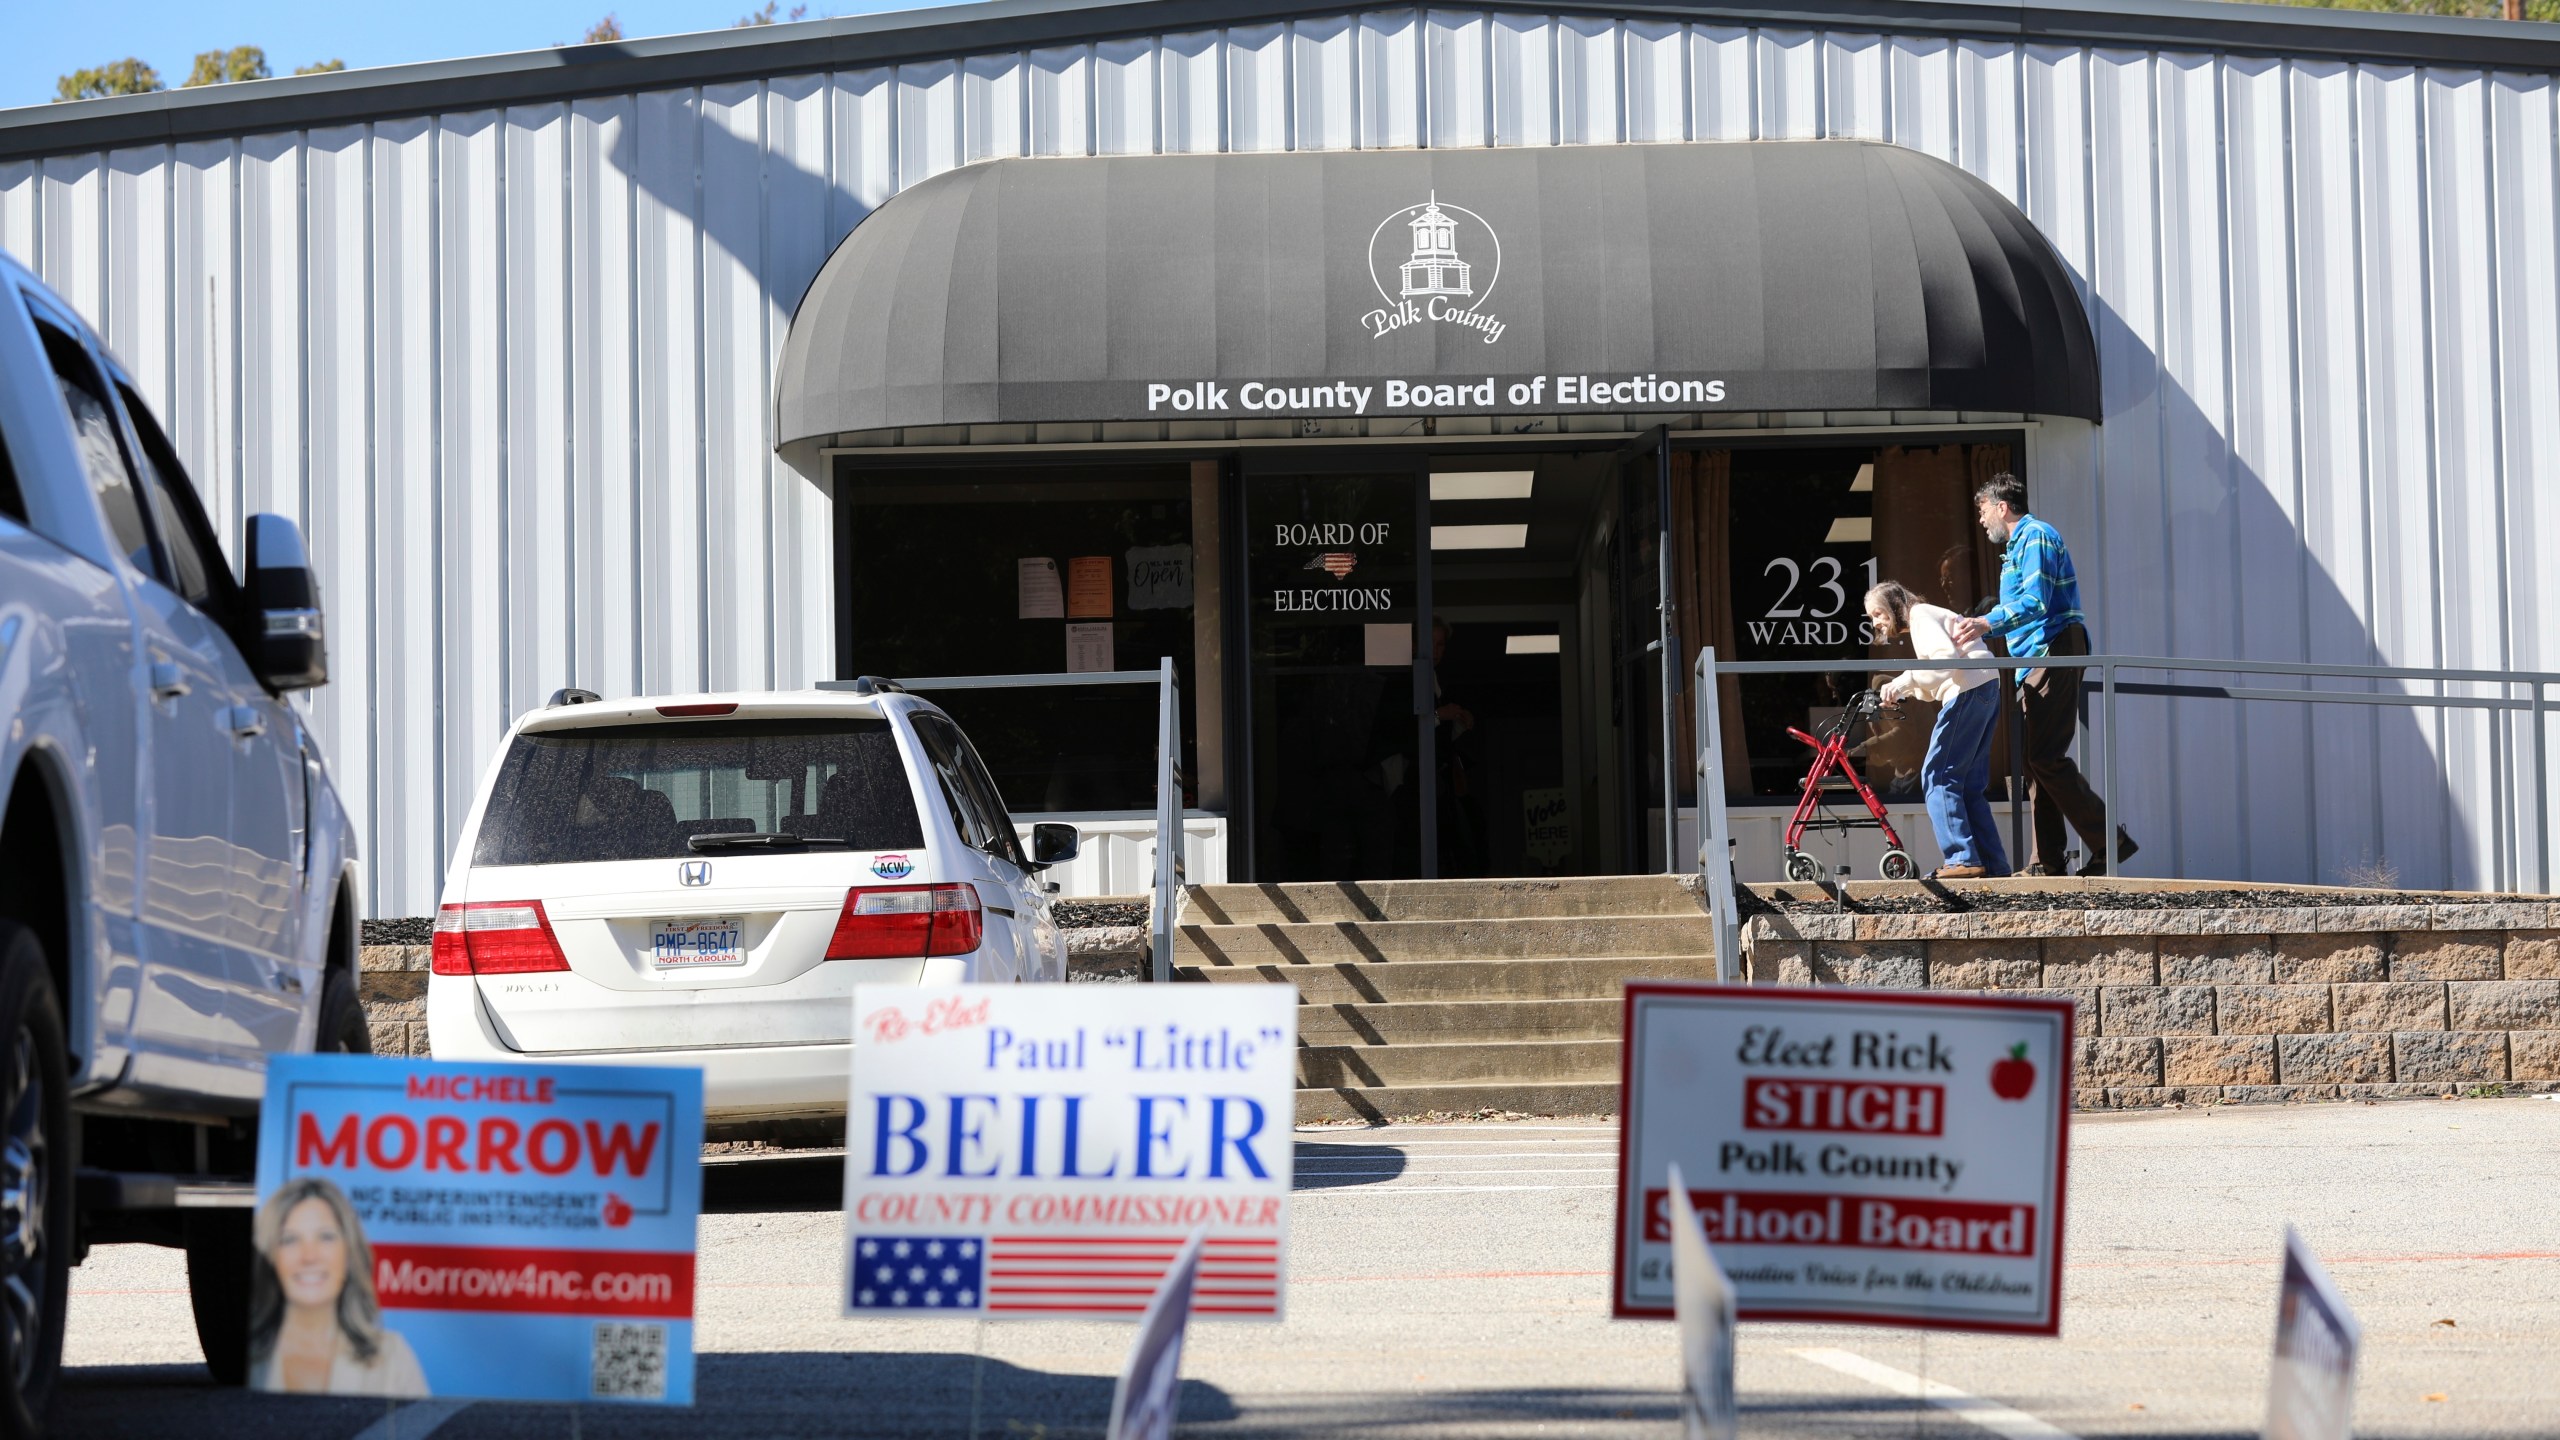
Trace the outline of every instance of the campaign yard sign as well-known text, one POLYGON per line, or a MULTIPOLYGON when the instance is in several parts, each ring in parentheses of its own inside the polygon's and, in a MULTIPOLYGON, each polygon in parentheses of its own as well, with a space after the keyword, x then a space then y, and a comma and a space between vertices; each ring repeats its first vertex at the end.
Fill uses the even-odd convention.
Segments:
POLYGON ((250 1359, 252 1388, 346 1395, 692 1403, 692 1323, 703 1120, 698 1069, 446 1063, 349 1055, 294 1055, 271 1060, 259 1134, 250 1359))
POLYGON ((1194 1228, 1206 1230, 1192 1313, 1208 1319, 1280 1320, 1295 1093, 1295 992, 1286 986, 857 986, 845 1191, 849 1233, 846 1314, 1139 1320, 1194 1228))
POLYGON ((1206 1233, 1196 1229, 1184 1244, 1141 1319, 1125 1366, 1115 1385, 1113 1404, 1103 1440, 1172 1440, 1179 1407, 1179 1375, 1182 1352, 1206 1233))
POLYGON ((2058 1333, 2073 1009, 2067 1000, 1639 981, 1625 991, 1620 1190, 1612 1297, 1619 1316, 1671 1316, 1675 1276, 1669 1173, 1676 1163, 1744 1319, 1866 1323, 2043 1335, 2058 1333))
POLYGON ((2287 1227, 2264 1440, 2349 1440, 2361 1326, 2332 1280, 2291 1225, 2287 1227))
POLYGON ((1684 1440, 1736 1440, 1738 1425, 1735 1385, 1736 1314, 1731 1287, 1715 1259, 1700 1218, 1691 1203, 1677 1162, 1668 1171, 1672 1221, 1673 1282, 1682 1361, 1683 1387, 1681 1409, 1684 1440))

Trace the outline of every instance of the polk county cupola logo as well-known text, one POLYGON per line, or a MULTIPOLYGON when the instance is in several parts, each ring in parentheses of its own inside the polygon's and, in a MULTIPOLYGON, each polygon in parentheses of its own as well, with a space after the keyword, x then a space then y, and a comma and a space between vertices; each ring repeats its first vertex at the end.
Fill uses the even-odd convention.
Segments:
POLYGON ((1486 306, 1500 277, 1501 243, 1483 217, 1463 207, 1438 201, 1434 191, 1425 202, 1394 211, 1382 220, 1370 239, 1368 264, 1382 304, 1361 319, 1375 339, 1426 321, 1478 330, 1485 344, 1497 341, 1506 327, 1486 306), (1410 257, 1402 253, 1405 239, 1410 238, 1410 257))

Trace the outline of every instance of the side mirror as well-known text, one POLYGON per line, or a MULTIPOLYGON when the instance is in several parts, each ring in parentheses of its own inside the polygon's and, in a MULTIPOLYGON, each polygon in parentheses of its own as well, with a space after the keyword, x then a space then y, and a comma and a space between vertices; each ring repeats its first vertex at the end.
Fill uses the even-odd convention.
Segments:
POLYGON ((306 689, 324 685, 328 678, 324 623, 317 588, 303 539, 293 521, 275 514, 255 514, 247 521, 244 587, 250 605, 248 660, 262 681, 277 690, 306 689))
POLYGON ((1067 824, 1042 822, 1032 826, 1032 864, 1035 869, 1045 868, 1074 859, 1080 851, 1080 837, 1075 827, 1067 824))

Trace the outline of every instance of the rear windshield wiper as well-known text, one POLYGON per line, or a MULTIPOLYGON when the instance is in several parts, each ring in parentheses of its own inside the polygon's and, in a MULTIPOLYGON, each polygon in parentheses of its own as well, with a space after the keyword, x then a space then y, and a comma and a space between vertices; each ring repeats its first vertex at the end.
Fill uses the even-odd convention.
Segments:
POLYGON ((717 832, 692 835, 687 840, 688 847, 698 852, 732 848, 758 848, 773 849, 819 847, 849 848, 847 841, 837 837, 809 836, 778 832, 717 832))

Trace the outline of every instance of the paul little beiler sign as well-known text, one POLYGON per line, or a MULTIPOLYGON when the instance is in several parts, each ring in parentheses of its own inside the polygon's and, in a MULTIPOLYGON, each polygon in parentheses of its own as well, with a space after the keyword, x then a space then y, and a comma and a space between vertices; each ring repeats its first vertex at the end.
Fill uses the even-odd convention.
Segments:
POLYGON ((1139 1320, 1195 1229, 1207 1232, 1191 1312, 1206 1319, 1276 1321, 1282 1317, 1296 1059, 1295 994, 1286 986, 916 986, 857 985, 845 1187, 849 1243, 844 1309, 852 1316, 1139 1320))
POLYGON ((2073 1007, 2062 1000, 1636 981, 1626 988, 1622 1155, 1613 1303, 1620 1316, 1669 1316, 1673 1299, 1671 1168, 1675 1163, 1735 1292, 1740 1319, 1890 1324, 2044 1335, 2057 1334, 2073 1007))

